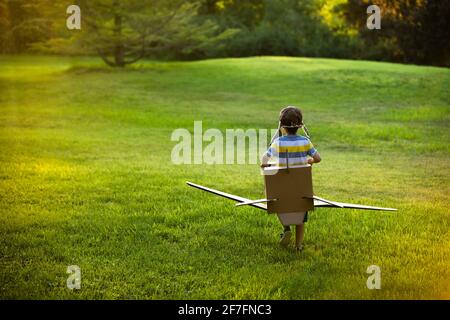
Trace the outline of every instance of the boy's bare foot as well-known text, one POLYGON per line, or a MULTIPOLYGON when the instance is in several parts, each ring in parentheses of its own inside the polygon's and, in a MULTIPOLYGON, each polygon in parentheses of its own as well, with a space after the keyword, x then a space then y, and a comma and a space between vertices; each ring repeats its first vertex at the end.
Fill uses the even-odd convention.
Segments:
POLYGON ((288 230, 285 230, 281 235, 280 244, 281 246, 286 247, 289 245, 292 233, 288 230))

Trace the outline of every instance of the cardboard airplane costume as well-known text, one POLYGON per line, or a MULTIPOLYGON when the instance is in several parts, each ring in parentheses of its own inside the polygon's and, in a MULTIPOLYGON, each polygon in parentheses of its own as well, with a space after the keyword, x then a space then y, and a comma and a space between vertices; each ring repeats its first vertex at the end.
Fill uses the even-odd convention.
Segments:
POLYGON ((251 206, 260 209, 265 210, 269 213, 277 214, 284 225, 297 224, 301 224, 305 213, 314 209, 323 207, 332 208, 340 208, 387 211, 396 211, 396 209, 338 202, 327 200, 314 195, 313 191, 312 176, 312 168, 309 164, 300 166, 286 167, 268 167, 264 169, 264 175, 266 199, 252 200, 195 184, 191 182, 186 182, 189 186, 238 202, 235 206, 251 206))
MULTIPOLYGON (((397 209, 354 204, 337 202, 324 199, 314 195, 313 191, 312 176, 312 169, 311 165, 307 165, 289 166, 289 157, 287 157, 287 167, 270 166, 263 169, 265 188, 266 199, 252 200, 241 197, 195 184, 191 182, 186 182, 190 186, 223 197, 239 202, 236 206, 250 206, 265 210, 269 213, 277 214, 279 219, 284 226, 303 223, 306 212, 322 207, 388 211, 397 211, 397 209)), ((310 135, 306 126, 301 119, 299 124, 292 123, 288 126, 282 124, 282 117, 284 112, 291 107, 287 107, 281 111, 278 129, 271 141, 270 146, 277 138, 282 135, 281 128, 298 128, 303 130, 305 136, 310 140, 310 135)))

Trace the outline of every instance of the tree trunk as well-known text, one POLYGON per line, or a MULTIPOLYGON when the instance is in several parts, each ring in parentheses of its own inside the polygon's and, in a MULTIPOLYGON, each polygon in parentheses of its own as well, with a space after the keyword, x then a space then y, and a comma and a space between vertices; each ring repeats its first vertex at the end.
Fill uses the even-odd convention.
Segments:
POLYGON ((114 18, 114 32, 115 38, 114 57, 115 65, 119 67, 123 67, 125 66, 124 55, 124 47, 122 41, 122 16, 118 13, 116 11, 114 18))

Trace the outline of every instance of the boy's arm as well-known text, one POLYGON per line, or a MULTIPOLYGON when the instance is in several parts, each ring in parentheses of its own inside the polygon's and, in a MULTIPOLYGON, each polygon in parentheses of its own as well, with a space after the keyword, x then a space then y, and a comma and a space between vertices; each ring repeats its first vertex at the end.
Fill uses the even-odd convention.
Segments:
POLYGON ((321 160, 322 160, 320 155, 319 152, 316 151, 314 155, 310 158, 308 160, 308 164, 312 165, 312 164, 321 162, 321 160))
POLYGON ((270 158, 267 154, 264 154, 264 155, 261 160, 261 168, 269 167, 271 165, 269 164, 268 163, 268 162, 270 158))
POLYGON ((261 168, 264 168, 272 166, 269 163, 269 162, 277 151, 275 150, 277 150, 276 146, 278 145, 278 140, 275 140, 270 146, 267 151, 263 156, 261 159, 261 168))

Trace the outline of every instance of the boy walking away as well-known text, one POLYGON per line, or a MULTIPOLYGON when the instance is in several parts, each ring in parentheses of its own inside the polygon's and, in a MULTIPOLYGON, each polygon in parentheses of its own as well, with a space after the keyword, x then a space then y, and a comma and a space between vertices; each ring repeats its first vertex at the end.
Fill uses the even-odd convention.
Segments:
MULTIPOLYGON (((297 107, 290 106, 281 110, 279 118, 278 137, 274 137, 268 150, 262 159, 261 164, 262 168, 268 167, 274 165, 281 167, 285 167, 312 164, 321 162, 321 158, 319 153, 310 142, 306 127, 304 126, 302 113, 297 107), (297 135, 298 129, 302 128, 306 136, 297 135)), ((308 218, 308 213, 306 212, 302 221, 295 222, 296 228, 295 248, 299 251, 303 250, 304 224, 308 218)), ((289 225, 284 225, 284 229, 281 237, 280 244, 286 247, 289 245, 292 233, 289 225)), ((284 214, 279 214, 280 221, 282 221, 281 216, 284 214)))

